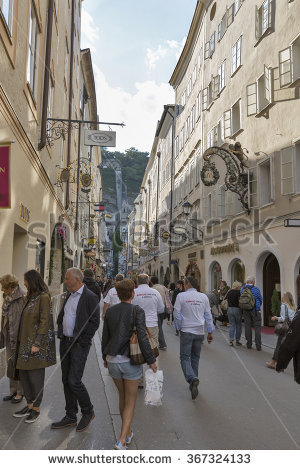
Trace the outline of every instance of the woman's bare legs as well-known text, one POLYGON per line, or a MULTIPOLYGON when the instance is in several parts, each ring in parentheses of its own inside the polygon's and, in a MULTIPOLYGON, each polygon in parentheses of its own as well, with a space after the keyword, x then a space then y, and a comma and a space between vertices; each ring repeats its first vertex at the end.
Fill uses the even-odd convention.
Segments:
POLYGON ((130 436, 131 426, 132 421, 134 414, 135 405, 137 396, 139 380, 113 379, 118 389, 119 393, 119 406, 122 422, 122 426, 120 438, 120 442, 125 445, 126 436, 130 436))

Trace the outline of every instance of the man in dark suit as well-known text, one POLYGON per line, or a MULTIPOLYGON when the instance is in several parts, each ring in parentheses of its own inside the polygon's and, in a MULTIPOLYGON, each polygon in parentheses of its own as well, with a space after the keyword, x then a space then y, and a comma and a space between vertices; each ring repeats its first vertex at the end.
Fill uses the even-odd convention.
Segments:
POLYGON ((86 388, 82 382, 82 378, 92 339, 99 326, 100 318, 99 300, 96 295, 89 290, 83 283, 83 275, 80 269, 76 268, 71 268, 67 270, 65 278, 65 284, 69 293, 59 315, 57 320, 58 328, 58 337, 60 340, 60 352, 62 376, 66 405, 66 415, 61 421, 53 423, 51 429, 57 429, 77 425, 76 431, 82 431, 86 429, 95 416, 93 406, 86 388), (77 426, 78 404, 78 402, 83 416, 77 426))

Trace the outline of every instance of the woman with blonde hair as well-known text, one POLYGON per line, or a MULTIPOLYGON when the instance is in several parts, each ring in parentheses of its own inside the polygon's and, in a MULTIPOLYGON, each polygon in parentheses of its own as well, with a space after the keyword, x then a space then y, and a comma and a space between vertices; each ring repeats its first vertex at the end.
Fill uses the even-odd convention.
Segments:
MULTIPOLYGON (((282 296, 282 301, 280 313, 280 317, 275 316, 271 317, 272 321, 284 322, 287 318, 291 323, 296 311, 296 306, 292 294, 289 292, 285 292, 282 296)), ((278 359, 278 354, 279 348, 282 342, 286 335, 279 335, 277 341, 273 356, 270 362, 267 362, 266 365, 268 368, 275 369, 276 367, 276 363, 278 359)))
POLYGON ((8 274, 0 277, 0 282, 3 293, 3 299, 1 323, 0 349, 6 347, 7 367, 7 375, 10 380, 10 390, 9 394, 3 398, 3 401, 10 401, 14 404, 21 402, 23 395, 23 390, 20 380, 15 380, 16 374, 14 366, 18 332, 20 320, 25 301, 25 292, 20 288, 18 280, 14 275, 8 274))
POLYGON ((239 306, 240 288, 241 290, 242 283, 238 281, 235 281, 232 286, 232 289, 229 290, 227 294, 228 308, 227 312, 229 321, 229 345, 232 346, 234 345, 234 338, 237 346, 241 346, 242 344, 240 341, 242 329, 242 312, 239 306))

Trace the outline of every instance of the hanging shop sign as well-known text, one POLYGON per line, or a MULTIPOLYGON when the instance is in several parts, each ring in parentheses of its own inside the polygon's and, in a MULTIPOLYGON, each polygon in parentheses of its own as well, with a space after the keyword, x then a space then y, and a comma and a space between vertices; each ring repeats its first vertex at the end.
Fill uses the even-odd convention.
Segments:
POLYGON ((0 145, 0 208, 11 208, 11 199, 10 195, 11 191, 10 184, 10 145, 0 145))
POLYGON ((215 255, 219 254, 230 253, 237 251, 239 251, 239 246, 237 243, 233 243, 224 246, 213 248, 211 248, 211 255, 215 255))
POLYGON ((87 130, 86 128, 85 133, 84 140, 84 144, 87 146, 96 146, 111 147, 115 147, 116 145, 116 132, 112 131, 87 130))

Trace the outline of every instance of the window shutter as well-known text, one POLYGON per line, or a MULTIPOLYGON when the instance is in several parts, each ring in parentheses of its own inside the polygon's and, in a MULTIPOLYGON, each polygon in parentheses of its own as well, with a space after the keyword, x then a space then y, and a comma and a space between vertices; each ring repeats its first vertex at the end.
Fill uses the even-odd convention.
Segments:
POLYGON ((290 194, 294 192, 294 179, 293 156, 293 147, 288 147, 281 150, 281 192, 284 196, 284 194, 290 194))
POLYGON ((260 10, 256 5, 255 8, 255 36, 257 40, 261 37, 261 21, 260 10))
MULTIPOLYGON (((218 76, 213 77, 213 82, 212 99, 215 100, 218 96, 219 91, 219 87, 222 87, 222 76, 216 75, 218 76), (220 86, 219 84, 220 82, 220 86)), ((222 72, 222 68, 221 66, 221 70, 222 72)))
POLYGON ((231 110, 228 110, 224 112, 224 136, 225 138, 230 136, 231 134, 231 110))
POLYGON ((256 82, 247 86, 247 116, 249 116, 257 113, 257 84, 256 82))
POLYGON ((265 98, 270 104, 272 101, 272 86, 271 73, 271 69, 265 66, 264 67, 264 83, 265 81, 264 94, 265 98))
POLYGON ((286 48, 286 49, 279 51, 279 77, 280 87, 282 87, 291 83, 292 83, 292 71, 291 52, 291 47, 286 48))
POLYGON ((210 40, 209 49, 209 55, 211 58, 215 50, 215 31, 211 36, 210 40))
POLYGON ((208 89, 207 87, 203 89, 202 96, 202 109, 205 110, 207 109, 208 99, 208 89))
POLYGON ((267 8, 268 14, 267 12, 268 16, 268 28, 271 28, 272 26, 272 15, 273 11, 272 13, 273 7, 273 0, 268 0, 268 4, 267 8))
POLYGON ((208 59, 210 56, 210 41, 209 41, 205 43, 204 55, 204 59, 208 59))
POLYGON ((227 13, 227 27, 228 27, 233 23, 234 19, 234 4, 233 4, 228 8, 227 13))

